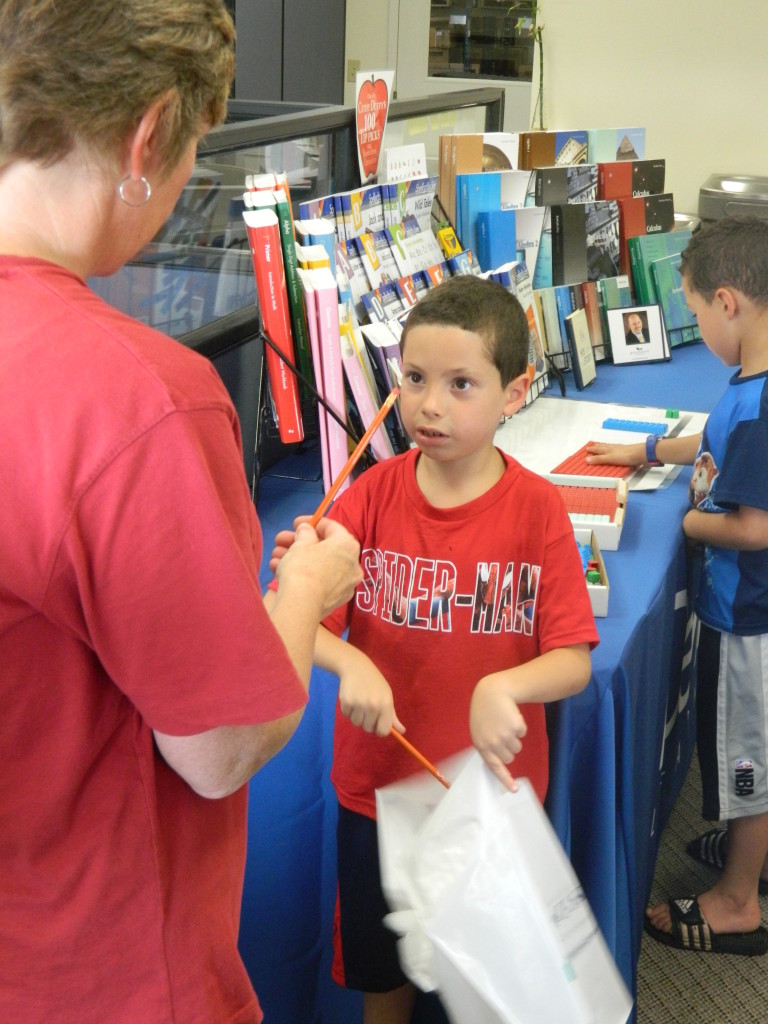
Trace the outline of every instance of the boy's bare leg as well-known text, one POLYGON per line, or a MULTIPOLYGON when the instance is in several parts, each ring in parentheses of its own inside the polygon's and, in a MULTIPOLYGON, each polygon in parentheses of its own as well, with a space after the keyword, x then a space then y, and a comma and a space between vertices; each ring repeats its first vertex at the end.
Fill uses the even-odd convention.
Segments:
MULTIPOLYGON (((713 887, 697 897, 702 912, 714 933, 751 932, 761 924, 761 914, 758 899, 758 882, 768 854, 768 812, 754 816, 734 819, 729 823, 728 846, 726 865, 720 878, 713 887)), ((652 925, 664 931, 672 931, 668 905, 664 903, 649 909, 646 913, 652 925)))
MULTIPOLYGON (((768 881, 768 853, 766 853, 766 857, 764 859, 760 874, 760 881, 768 881)), ((730 835, 731 823, 729 823, 727 828, 728 836, 728 843, 730 840, 730 835)), ((724 846, 725 858, 727 858, 727 852, 728 846, 724 846)))
POLYGON ((415 988, 409 982, 399 988, 385 993, 364 993, 363 1000, 363 1024, 410 1024, 415 997, 415 988))

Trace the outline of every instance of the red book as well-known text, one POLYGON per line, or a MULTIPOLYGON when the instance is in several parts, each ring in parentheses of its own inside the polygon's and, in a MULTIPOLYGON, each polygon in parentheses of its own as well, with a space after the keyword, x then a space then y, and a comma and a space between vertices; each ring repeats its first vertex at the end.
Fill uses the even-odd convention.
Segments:
POLYGON ((628 160, 598 163, 598 199, 614 199, 664 193, 665 180, 665 159, 657 160, 628 160))
POLYGON ((627 241, 629 237, 670 231, 674 230, 674 198, 672 192, 645 196, 618 199, 619 209, 619 274, 631 274, 631 269, 627 241))
POLYGON ((600 359, 605 357, 604 341, 597 294, 597 286, 595 281, 585 281, 581 286, 584 306, 587 316, 587 321, 595 358, 600 359))
MULTIPOLYGON (((243 214, 249 238, 259 300, 263 330, 291 363, 296 366, 278 219, 272 208, 245 210, 243 214)), ((300 407, 298 382, 293 371, 271 346, 265 344, 265 357, 275 416, 281 442, 291 443, 303 440, 304 435, 300 407)))

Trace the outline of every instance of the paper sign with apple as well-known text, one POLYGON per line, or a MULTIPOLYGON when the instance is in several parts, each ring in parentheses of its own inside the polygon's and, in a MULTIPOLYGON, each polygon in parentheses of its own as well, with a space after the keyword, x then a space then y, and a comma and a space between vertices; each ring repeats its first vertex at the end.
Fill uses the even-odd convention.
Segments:
POLYGON ((361 179, 361 183, 365 183, 376 175, 386 122, 394 72, 388 71, 358 72, 356 76, 356 126, 358 157, 361 179))

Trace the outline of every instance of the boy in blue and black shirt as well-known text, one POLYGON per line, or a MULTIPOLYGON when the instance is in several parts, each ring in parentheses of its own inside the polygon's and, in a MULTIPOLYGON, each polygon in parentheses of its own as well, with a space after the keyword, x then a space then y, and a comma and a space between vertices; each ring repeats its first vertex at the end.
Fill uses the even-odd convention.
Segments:
POLYGON ((671 462, 693 464, 690 492, 692 507, 683 518, 684 535, 701 547, 702 567, 694 607, 700 622, 697 693, 697 744, 702 777, 703 817, 724 823, 688 844, 688 853, 723 871, 716 883, 702 894, 666 902, 647 910, 646 931, 660 942, 684 949, 758 956, 768 952, 768 932, 762 925, 758 893, 768 891, 768 221, 755 218, 724 218, 695 234, 681 257, 682 290, 707 347, 727 365, 738 367, 700 436, 648 439, 645 444, 621 446, 591 445, 591 462, 630 464, 671 462))

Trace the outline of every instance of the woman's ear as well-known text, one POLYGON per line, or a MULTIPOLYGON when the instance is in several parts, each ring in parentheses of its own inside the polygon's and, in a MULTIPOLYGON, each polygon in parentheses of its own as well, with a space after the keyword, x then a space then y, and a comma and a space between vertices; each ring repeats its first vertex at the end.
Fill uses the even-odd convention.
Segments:
POLYGON ((158 155, 163 136, 162 127, 166 110, 171 99, 170 91, 153 101, 142 116, 128 141, 128 160, 127 173, 137 181, 156 172, 160 159, 158 155))

